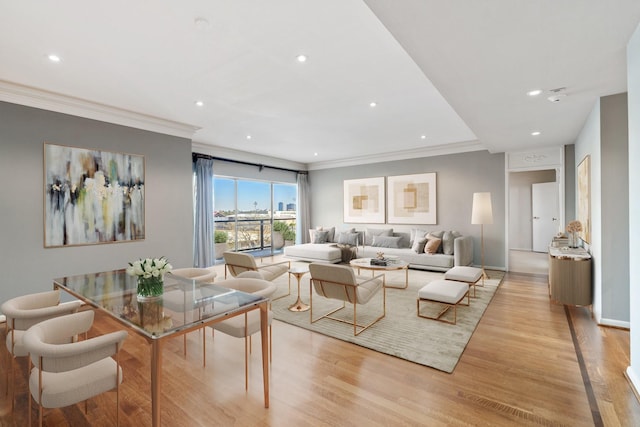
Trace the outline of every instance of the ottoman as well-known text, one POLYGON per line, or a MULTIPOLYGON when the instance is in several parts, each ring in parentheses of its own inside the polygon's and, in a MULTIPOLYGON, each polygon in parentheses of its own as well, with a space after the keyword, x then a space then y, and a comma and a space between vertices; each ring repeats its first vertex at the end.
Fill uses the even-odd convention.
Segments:
POLYGON ((473 297, 476 298, 476 287, 477 283, 482 276, 482 269, 473 267, 465 266, 455 266, 446 272, 444 276, 445 280, 450 280, 464 282, 468 283, 473 289, 473 297))
POLYGON ((449 280, 435 280, 425 285, 418 291, 417 306, 417 316, 452 324, 456 324, 457 306, 460 304, 469 306, 469 283, 449 280), (445 306, 436 317, 420 314, 420 303, 431 302, 440 304, 445 306), (442 318, 443 315, 453 306, 453 321, 442 318), (462 302, 466 295, 468 303, 464 304, 462 302))

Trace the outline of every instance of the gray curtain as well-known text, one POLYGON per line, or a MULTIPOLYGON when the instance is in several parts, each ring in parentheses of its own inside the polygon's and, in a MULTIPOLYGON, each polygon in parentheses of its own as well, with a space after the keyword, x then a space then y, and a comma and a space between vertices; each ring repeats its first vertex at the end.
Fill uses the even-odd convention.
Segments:
POLYGON ((194 163, 195 181, 195 207, 194 230, 194 267, 202 268, 211 266, 215 264, 214 243, 213 193, 213 159, 198 158, 194 163))
POLYGON ((309 188, 308 173, 297 173, 298 206, 296 236, 297 236, 296 243, 309 243, 309 238, 308 231, 310 227, 310 209, 309 188))

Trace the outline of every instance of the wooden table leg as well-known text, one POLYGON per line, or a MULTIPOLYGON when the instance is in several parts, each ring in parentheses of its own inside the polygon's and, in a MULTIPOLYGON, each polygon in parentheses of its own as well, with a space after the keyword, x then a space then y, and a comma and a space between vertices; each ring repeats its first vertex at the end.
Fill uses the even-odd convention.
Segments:
POLYGON ((269 365, 268 348, 269 344, 268 339, 268 303, 266 301, 260 304, 261 332, 262 351, 263 371, 264 402, 265 408, 269 408, 269 365))

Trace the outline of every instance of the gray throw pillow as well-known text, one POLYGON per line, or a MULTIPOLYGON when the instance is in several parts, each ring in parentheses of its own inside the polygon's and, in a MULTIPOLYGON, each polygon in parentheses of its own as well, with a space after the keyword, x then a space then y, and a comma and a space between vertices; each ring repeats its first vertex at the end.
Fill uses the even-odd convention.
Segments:
POLYGON ((326 243, 328 242, 327 238, 328 240, 329 231, 316 231, 314 239, 312 243, 326 243))
POLYGON ((442 242, 442 249, 444 254, 449 255, 453 255, 454 249, 454 243, 455 237, 453 233, 454 232, 446 231, 443 233, 442 242))
POLYGON ((426 237, 422 237, 422 238, 415 239, 412 246, 412 250, 417 253, 419 253, 419 254, 424 252, 424 248, 427 241, 426 237))
POLYGON ((374 236, 392 236, 393 232, 393 228, 385 229, 375 229, 367 228, 365 234, 365 244, 368 245, 372 245, 373 240, 374 236))
POLYGON ((410 246, 411 244, 412 246, 415 241, 415 240, 420 239, 424 237, 428 234, 428 231, 421 229, 411 229, 410 234, 410 246))
POLYGON ((340 232, 337 237, 337 243, 339 244, 343 244, 347 245, 356 246, 358 245, 358 233, 352 232, 340 232))
POLYGON ((374 236, 371 246, 376 247, 399 248, 401 237, 389 236, 374 236))

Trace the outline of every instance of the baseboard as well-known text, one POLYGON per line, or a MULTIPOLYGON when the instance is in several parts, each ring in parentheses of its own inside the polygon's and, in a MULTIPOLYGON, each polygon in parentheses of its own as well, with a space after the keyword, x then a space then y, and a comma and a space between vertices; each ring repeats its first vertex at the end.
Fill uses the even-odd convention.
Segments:
POLYGON ((597 323, 601 326, 606 326, 625 329, 630 330, 630 322, 628 322, 611 319, 600 318, 597 323))
POLYGON ((625 371, 625 376, 629 382, 630 385, 635 395, 637 400, 640 401, 640 380, 631 366, 630 367, 629 365, 625 371))

